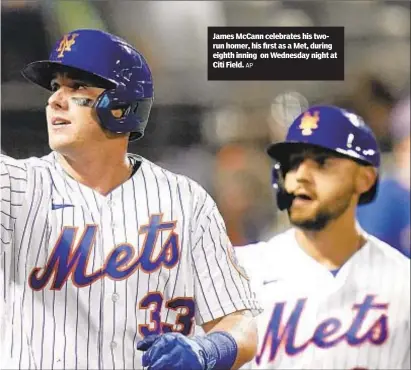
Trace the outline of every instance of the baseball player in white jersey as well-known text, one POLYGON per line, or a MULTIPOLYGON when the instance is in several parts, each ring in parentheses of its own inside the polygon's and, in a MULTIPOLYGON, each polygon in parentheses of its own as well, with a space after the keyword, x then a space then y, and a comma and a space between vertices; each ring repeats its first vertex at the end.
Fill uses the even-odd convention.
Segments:
POLYGON ((1 155, 1 241, 0 288, 2 307, 1 367, 7 369, 133 369, 145 367, 153 370, 168 369, 219 369, 238 368, 255 356, 256 332, 253 315, 259 308, 243 270, 236 264, 222 218, 214 202, 201 186, 186 177, 174 174, 137 155, 127 154, 128 141, 143 137, 153 99, 152 77, 147 63, 139 52, 123 40, 102 31, 81 29, 66 34, 57 42, 48 60, 31 63, 21 71, 27 79, 52 91, 46 107, 47 125, 51 153, 43 157, 18 160, 1 155), (195 325, 201 325, 205 332, 203 336, 192 335, 195 325))
POLYGON ((274 144, 267 151, 276 162, 273 171, 273 184, 276 189, 278 208, 287 210, 292 228, 266 242, 236 248, 236 255, 248 271, 259 295, 264 311, 258 318, 259 343, 256 358, 243 368, 265 369, 410 369, 410 265, 408 260, 392 247, 359 229, 355 219, 356 205, 372 201, 377 190, 380 157, 376 141, 371 131, 358 116, 336 107, 328 106, 315 106, 302 113, 290 127, 285 142, 274 144))

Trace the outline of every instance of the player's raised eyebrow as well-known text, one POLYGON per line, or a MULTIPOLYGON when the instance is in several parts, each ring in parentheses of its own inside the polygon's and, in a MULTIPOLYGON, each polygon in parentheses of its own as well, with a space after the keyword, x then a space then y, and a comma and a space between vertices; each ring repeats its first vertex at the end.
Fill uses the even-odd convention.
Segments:
POLYGON ((59 77, 69 81, 66 85, 75 84, 80 84, 88 87, 92 87, 108 89, 113 87, 112 83, 107 81, 103 81, 102 79, 97 76, 94 78, 80 72, 72 71, 67 72, 58 72, 54 74, 54 78, 51 81, 50 86, 52 87, 55 83, 59 84, 58 79, 59 77))
MULTIPOLYGON (((78 78, 71 78, 67 76, 64 76, 65 79, 63 84, 68 86, 77 85, 75 84, 80 85, 88 87, 95 87, 96 84, 86 80, 78 78)), ((58 79, 58 77, 56 77, 52 79, 50 83, 50 87, 52 88, 56 85, 60 86, 61 84, 58 79)))
POLYGON ((318 156, 319 155, 330 155, 332 154, 322 149, 308 146, 303 145, 302 143, 301 146, 291 151, 289 160, 301 159, 306 158, 313 158, 318 156))

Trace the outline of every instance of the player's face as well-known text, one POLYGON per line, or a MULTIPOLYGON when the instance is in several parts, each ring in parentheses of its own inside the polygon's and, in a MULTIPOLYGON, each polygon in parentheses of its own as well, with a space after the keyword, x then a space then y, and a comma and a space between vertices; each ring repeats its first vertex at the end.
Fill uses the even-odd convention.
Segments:
POLYGON ((93 86, 83 81, 70 78, 66 75, 61 74, 57 74, 51 83, 52 94, 48 100, 46 112, 48 126, 49 142, 51 149, 62 153, 67 153, 97 144, 102 141, 107 139, 107 135, 101 128, 94 110, 91 106, 96 99, 105 89, 93 86))
POLYGON ((361 166, 349 159, 332 155, 328 152, 312 149, 303 151, 291 155, 288 165, 288 170, 285 176, 285 187, 287 191, 295 196, 291 206, 288 210, 290 220, 292 224, 301 228, 309 230, 322 230, 330 221, 338 218, 350 208, 356 207, 359 196, 356 183, 356 177, 361 166))

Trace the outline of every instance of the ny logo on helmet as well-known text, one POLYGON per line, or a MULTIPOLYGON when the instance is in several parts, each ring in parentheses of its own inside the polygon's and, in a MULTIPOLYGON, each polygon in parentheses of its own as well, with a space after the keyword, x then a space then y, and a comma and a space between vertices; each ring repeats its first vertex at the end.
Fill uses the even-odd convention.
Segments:
POLYGON ((318 127, 319 115, 319 111, 315 111, 313 115, 310 114, 310 112, 306 112, 301 119, 301 124, 300 122, 299 128, 302 129, 302 135, 307 136, 311 135, 313 131, 311 130, 319 128, 318 127))
POLYGON ((76 33, 72 33, 74 34, 64 35, 64 36, 62 40, 60 42, 59 46, 57 50, 59 53, 57 56, 58 58, 62 58, 63 57, 65 52, 67 51, 71 51, 71 46, 76 43, 75 42, 76 37, 80 35, 76 33))

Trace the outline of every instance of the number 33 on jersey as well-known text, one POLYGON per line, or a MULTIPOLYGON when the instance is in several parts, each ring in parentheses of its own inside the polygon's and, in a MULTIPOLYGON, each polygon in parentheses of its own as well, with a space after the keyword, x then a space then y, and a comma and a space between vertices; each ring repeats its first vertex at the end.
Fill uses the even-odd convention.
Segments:
POLYGON ((2 301, 2 364, 7 368, 51 368, 134 369, 141 368, 141 352, 136 350, 136 343, 147 335, 175 331, 190 335, 196 326, 239 310, 257 308, 248 281, 231 261, 228 251, 231 246, 227 236, 224 223, 213 200, 199 185, 183 176, 173 174, 140 157, 132 156, 135 161, 141 161, 140 168, 131 178, 105 197, 67 176, 56 160, 55 152, 45 157, 17 160, 1 156, 1 177, 2 183, 0 293, 2 301))

